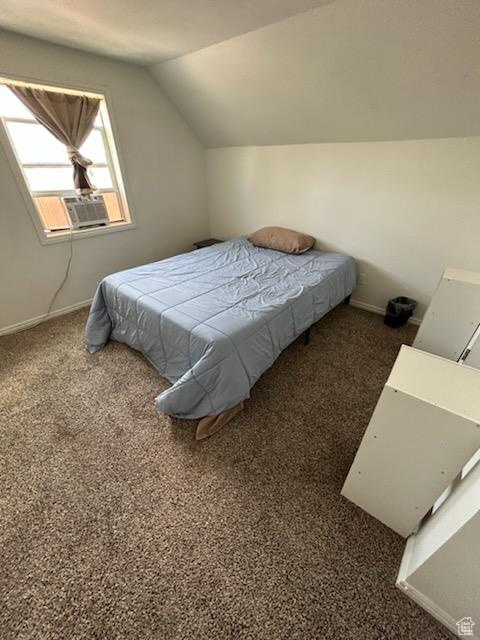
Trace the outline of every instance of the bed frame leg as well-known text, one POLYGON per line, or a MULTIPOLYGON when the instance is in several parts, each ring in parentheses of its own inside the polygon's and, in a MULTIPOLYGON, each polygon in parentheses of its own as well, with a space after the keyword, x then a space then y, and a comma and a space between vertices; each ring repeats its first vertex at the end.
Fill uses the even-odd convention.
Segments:
POLYGON ((304 344, 307 345, 309 344, 310 338, 310 326, 304 333, 304 344))
POLYGON ((347 296, 344 300, 344 304, 348 305, 350 304, 351 294, 347 296))

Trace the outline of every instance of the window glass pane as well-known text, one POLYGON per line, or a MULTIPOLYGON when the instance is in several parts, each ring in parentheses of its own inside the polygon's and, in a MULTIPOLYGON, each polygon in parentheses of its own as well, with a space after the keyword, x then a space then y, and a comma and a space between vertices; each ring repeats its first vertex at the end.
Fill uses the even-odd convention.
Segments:
POLYGON ((0 116, 34 119, 32 114, 6 85, 0 84, 0 116))
POLYGON ((25 164, 52 164, 60 163, 69 164, 68 156, 64 145, 51 134, 43 125, 32 123, 7 122, 7 127, 15 148, 17 154, 21 162, 25 164))
MULTIPOLYGON (((63 168, 47 168, 40 167, 36 168, 25 168, 24 172, 31 191, 40 192, 63 191, 74 190, 73 175, 73 168, 67 167, 63 168)), ((90 168, 88 171, 91 181, 97 189, 103 189, 112 188, 113 184, 110 173, 109 168, 90 168)))
POLYGON ((89 168, 89 175, 92 182, 97 189, 101 189, 112 188, 113 184, 109 169, 105 167, 106 168, 89 168))
POLYGON ((24 171, 30 190, 38 192, 74 190, 73 175, 73 167, 66 167, 64 168, 25 168, 24 171))
POLYGON ((96 164, 107 164, 107 159, 103 139, 100 131, 94 129, 89 135, 87 139, 79 151, 87 158, 96 164))
MULTIPOLYGON (((68 227, 69 220, 61 199, 62 194, 74 194, 73 170, 65 146, 41 124, 36 121, 33 115, 13 93, 7 86, 0 84, 0 119, 2 116, 14 150, 24 174, 28 187, 31 192, 44 228, 49 229, 68 227), (16 118, 25 122, 14 122, 16 118)), ((114 190, 114 169, 109 164, 109 149, 103 135, 103 116, 108 126, 108 114, 103 100, 102 109, 95 119, 95 126, 80 149, 81 153, 94 164, 87 170, 93 185, 98 189, 109 191, 104 194, 110 221, 128 220, 128 210, 119 196, 114 190)))

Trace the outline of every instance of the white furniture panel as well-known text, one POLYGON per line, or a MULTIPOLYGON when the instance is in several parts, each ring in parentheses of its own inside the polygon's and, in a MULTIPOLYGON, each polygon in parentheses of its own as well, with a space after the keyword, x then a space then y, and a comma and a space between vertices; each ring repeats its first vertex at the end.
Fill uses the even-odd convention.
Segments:
POLYGON ((403 345, 379 400, 342 490, 343 495, 404 537, 412 532, 440 495, 447 488, 480 445, 480 371, 403 345))
POLYGON ((456 623, 465 618, 470 618, 474 621, 473 632, 476 639, 480 637, 480 464, 477 463, 464 479, 456 485, 449 496, 434 514, 426 520, 417 533, 409 538, 397 580, 397 586, 421 606, 427 610, 455 633, 459 630, 456 623))
POLYGON ((462 353, 461 361, 471 367, 480 368, 480 324, 475 333, 463 354, 462 353))
MULTIPOLYGON (((418 332, 413 347, 453 360, 458 361, 480 323, 480 273, 466 271, 458 269, 448 268, 444 273, 434 294, 418 332)), ((472 359, 470 367, 476 365, 476 361, 472 359)))

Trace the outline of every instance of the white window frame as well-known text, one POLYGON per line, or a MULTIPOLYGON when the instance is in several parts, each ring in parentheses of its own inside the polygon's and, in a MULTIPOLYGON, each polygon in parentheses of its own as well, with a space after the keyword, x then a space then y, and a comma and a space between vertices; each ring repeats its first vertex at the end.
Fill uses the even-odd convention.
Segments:
MULTIPOLYGON (((132 229, 136 227, 128 201, 125 176, 120 158, 120 152, 112 110, 110 106, 111 102, 108 90, 104 87, 73 87, 67 83, 56 83, 46 80, 33 79, 3 74, 0 69, 0 84, 26 84, 53 91, 65 91, 95 97, 101 99, 99 111, 103 127, 93 126, 101 132, 107 157, 107 163, 94 163, 93 167, 109 167, 114 188, 98 189, 98 193, 117 193, 120 200, 124 220, 113 222, 101 227, 45 231, 33 197, 77 195, 75 189, 52 191, 31 191, 23 171, 23 167, 47 167, 49 163, 39 164, 22 164, 16 154, 15 148, 7 129, 5 121, 33 122, 29 119, 10 117, 6 118, 0 117, 0 142, 3 148, 41 243, 45 245, 77 239, 132 229)), ((71 164, 51 164, 50 166, 71 167, 71 164)))

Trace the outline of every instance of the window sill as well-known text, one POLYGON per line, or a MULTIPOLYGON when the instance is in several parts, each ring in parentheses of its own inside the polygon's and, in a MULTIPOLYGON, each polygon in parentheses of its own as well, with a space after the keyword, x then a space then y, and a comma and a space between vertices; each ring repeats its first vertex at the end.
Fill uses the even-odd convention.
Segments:
POLYGON ((125 222, 124 221, 110 223, 106 226, 80 229, 54 231, 47 233, 43 231, 43 237, 41 237, 42 244, 48 245, 63 242, 70 241, 71 237, 75 240, 112 233, 120 231, 125 231, 134 229, 136 225, 132 222, 125 222))

